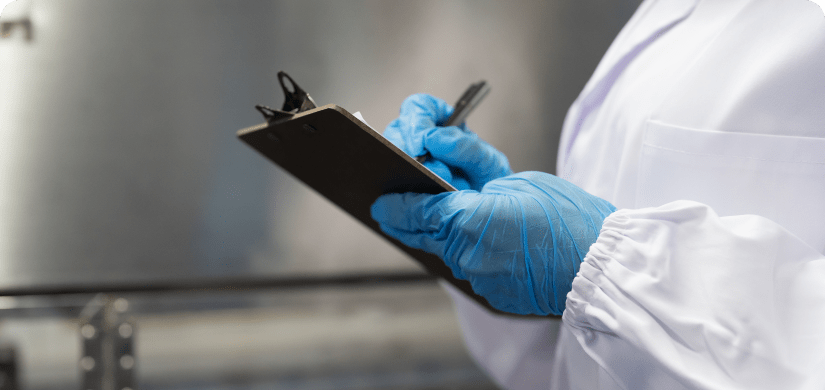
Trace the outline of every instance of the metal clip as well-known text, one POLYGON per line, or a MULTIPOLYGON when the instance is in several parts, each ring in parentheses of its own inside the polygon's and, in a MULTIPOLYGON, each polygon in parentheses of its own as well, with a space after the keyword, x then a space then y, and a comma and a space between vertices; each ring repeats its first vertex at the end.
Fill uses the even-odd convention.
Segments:
POLYGON ((276 110, 269 107, 260 105, 256 105, 255 107, 264 117, 268 124, 272 124, 278 122, 282 120, 288 120, 295 114, 279 110, 276 110))
POLYGON ((295 114, 316 108, 317 106, 309 94, 299 87, 291 77, 283 71, 279 71, 278 76, 279 82, 284 92, 285 100, 281 110, 277 110, 261 105, 254 106, 264 117, 268 124, 272 124, 290 119, 295 114), (292 91, 290 91, 285 84, 284 79, 286 78, 290 82, 292 91))
POLYGON ((309 94, 299 87, 291 77, 283 71, 279 71, 278 75, 279 81, 284 92, 286 99, 282 108, 283 111, 291 111, 297 109, 297 112, 301 112, 316 108, 316 104, 309 94), (287 88, 284 82, 284 78, 288 79, 292 87, 291 93, 287 88))

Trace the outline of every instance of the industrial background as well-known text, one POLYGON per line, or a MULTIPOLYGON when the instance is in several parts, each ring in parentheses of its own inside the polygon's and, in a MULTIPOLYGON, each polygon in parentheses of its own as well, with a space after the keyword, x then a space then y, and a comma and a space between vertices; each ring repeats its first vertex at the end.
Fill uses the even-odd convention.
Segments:
POLYGON ((82 359, 94 337, 83 326, 94 320, 93 305, 120 316, 131 328, 118 327, 120 336, 134 336, 130 359, 113 362, 129 372, 132 389, 375 389, 496 388, 465 352, 448 297, 435 282, 424 280, 404 283, 314 284, 299 288, 196 288, 198 281, 233 280, 236 287, 248 280, 359 277, 380 274, 414 275, 421 270, 404 255, 236 139, 235 131, 264 121, 253 105, 280 107, 283 97, 275 74, 284 69, 321 105, 333 103, 362 114, 375 129, 382 129, 397 116, 400 103, 411 93, 426 92, 453 103, 470 83, 485 78, 493 90, 468 120, 468 126, 508 156, 514 170, 555 171, 556 148, 564 115, 614 37, 638 5, 638 0, 478 1, 173 1, 17 0, 3 10, 0 46, 0 296, 0 389, 61 389, 85 387, 89 372, 111 366, 82 359), (91 293, 100 286, 132 286, 135 291, 96 296, 91 293), (181 281, 196 287, 141 292, 139 286, 172 286, 181 281), (60 290, 73 294, 24 295, 60 290))

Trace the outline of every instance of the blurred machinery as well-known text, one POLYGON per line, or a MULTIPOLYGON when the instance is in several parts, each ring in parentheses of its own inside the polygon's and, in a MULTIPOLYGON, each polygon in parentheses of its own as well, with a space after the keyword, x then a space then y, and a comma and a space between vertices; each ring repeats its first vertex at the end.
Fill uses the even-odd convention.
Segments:
POLYGON ((45 389, 76 388, 98 372, 119 389, 378 388, 493 388, 464 351, 448 298, 412 261, 235 139, 235 130, 261 121, 254 104, 280 102, 276 72, 287 69, 320 104, 334 103, 361 113, 378 130, 396 117, 399 104, 410 93, 427 92, 453 102, 469 82, 486 78, 494 88, 484 104, 469 120, 468 126, 508 155, 515 170, 554 171, 559 129, 566 111, 616 33, 638 5, 638 0, 530 1, 251 1, 180 1, 100 2, 92 0, 19 0, 8 5, 0 17, 0 296, 0 388, 45 389), (116 371, 130 366, 128 382, 116 382, 116 371), (116 302, 129 302, 127 312, 118 312, 116 302))

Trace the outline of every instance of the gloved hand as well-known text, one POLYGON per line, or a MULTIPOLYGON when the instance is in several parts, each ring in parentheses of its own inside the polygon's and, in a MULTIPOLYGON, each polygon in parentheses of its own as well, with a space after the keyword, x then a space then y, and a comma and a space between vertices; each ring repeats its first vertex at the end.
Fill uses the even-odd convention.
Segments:
POLYGON ((402 103, 399 118, 389 124, 384 133, 386 138, 409 155, 415 157, 430 153, 432 157, 424 162, 425 166, 458 189, 469 189, 480 190, 488 181, 512 174, 507 158, 499 151, 479 138, 476 134, 466 129, 466 125, 442 127, 436 125, 446 121, 454 110, 443 100, 425 94, 417 94, 409 97, 402 103))
POLYGON ((451 269, 456 278, 469 280, 475 292, 484 297, 497 309, 518 314, 561 314, 574 277, 584 256, 597 238, 605 217, 617 209, 613 205, 556 176, 538 172, 524 172, 491 181, 480 192, 469 190, 430 195, 409 193, 383 195, 372 205, 371 213, 384 232, 409 246, 439 255, 451 269))

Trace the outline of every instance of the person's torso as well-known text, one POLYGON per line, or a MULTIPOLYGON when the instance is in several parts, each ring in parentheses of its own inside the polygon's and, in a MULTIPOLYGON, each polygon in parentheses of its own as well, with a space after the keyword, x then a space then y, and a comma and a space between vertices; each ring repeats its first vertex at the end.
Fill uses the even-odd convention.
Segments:
POLYGON ((620 208, 656 207, 677 199, 695 200, 712 206, 721 215, 759 214, 776 221, 820 251, 825 252, 825 181, 825 18, 820 8, 807 0, 771 0, 701 1, 692 9, 692 0, 646 2, 609 50, 590 82, 567 114, 559 152, 559 175, 620 208), (653 34, 655 38, 639 51, 610 83, 603 82, 627 54, 653 34), (605 93, 597 89, 605 84, 610 84, 605 93))
MULTIPOLYGON (((770 218, 825 254, 825 144, 825 18, 819 6, 806 0, 656 0, 644 2, 607 52, 587 86, 568 112, 562 135, 558 160, 558 175, 621 208, 656 207, 682 198, 710 205, 720 216, 754 214, 770 218)), ((614 383, 581 349, 576 340, 562 326, 553 363, 553 388, 610 389, 614 383)))

